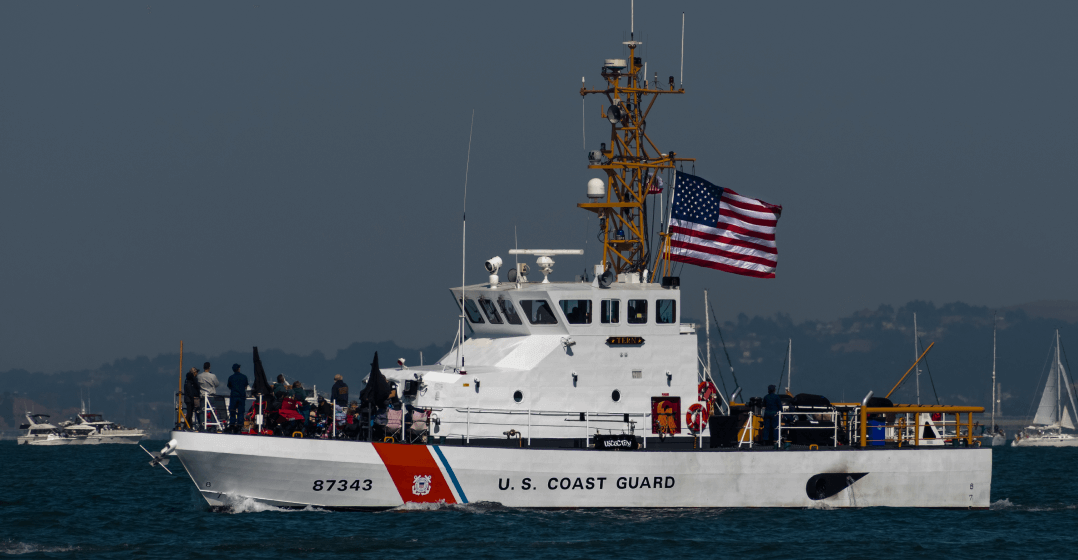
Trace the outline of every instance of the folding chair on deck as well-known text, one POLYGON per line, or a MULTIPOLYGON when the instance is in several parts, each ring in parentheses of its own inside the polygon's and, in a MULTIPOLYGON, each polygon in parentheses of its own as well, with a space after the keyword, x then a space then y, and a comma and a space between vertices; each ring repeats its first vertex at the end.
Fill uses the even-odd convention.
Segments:
POLYGON ((410 443, 425 443, 427 438, 428 433, 429 411, 425 410, 414 410, 412 413, 412 422, 408 429, 408 437, 407 441, 410 443))
POLYGON ((387 422, 383 439, 383 442, 394 442, 403 440, 403 410, 391 409, 387 411, 387 422))

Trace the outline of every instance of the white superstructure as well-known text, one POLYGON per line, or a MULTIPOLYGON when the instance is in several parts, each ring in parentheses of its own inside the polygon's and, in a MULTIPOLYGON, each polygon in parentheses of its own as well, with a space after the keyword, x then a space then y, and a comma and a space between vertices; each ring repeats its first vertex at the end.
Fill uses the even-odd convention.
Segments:
MULTIPOLYGON (((409 404, 434 411, 431 436, 452 438, 503 437, 504 432, 513 428, 525 438, 586 438, 597 430, 651 432, 651 401, 658 396, 680 404, 680 411, 697 402, 697 341, 695 325, 680 322, 680 290, 649 283, 615 283, 603 289, 596 283, 500 283, 495 286, 479 285, 465 287, 465 313, 471 334, 459 351, 455 348, 434 365, 382 371, 402 389, 406 381, 418 381, 418 390, 409 404)), ((452 293, 459 303, 461 288, 453 288, 452 293)))

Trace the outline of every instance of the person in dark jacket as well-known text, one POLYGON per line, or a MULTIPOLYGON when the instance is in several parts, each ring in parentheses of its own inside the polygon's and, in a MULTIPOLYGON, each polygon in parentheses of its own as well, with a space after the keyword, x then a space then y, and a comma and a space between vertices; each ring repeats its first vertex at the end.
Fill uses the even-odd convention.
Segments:
POLYGON ((764 434, 765 444, 771 443, 777 441, 778 414, 781 410, 782 405, 781 398, 776 393, 776 385, 768 385, 768 394, 763 399, 764 411, 763 415, 764 423, 764 434))
POLYGON ((325 399, 326 398, 320 396, 318 399, 317 413, 320 418, 326 420, 328 426, 333 420, 333 404, 325 399))
POLYGON ((284 398, 289 395, 291 390, 289 385, 282 374, 277 375, 277 382, 273 386, 273 396, 275 401, 280 401, 284 398))
POLYGON ((347 407, 348 403, 348 385, 343 381, 343 377, 339 374, 334 376, 335 382, 331 389, 331 400, 337 405, 341 407, 347 407))
POLYGON ((197 368, 192 367, 186 375, 183 387, 183 399, 186 411, 185 419, 188 428, 193 429, 197 429, 197 410, 200 406, 201 402, 200 390, 197 378, 198 370, 197 368))
POLYGON ((249 384, 248 378, 240 372, 240 364, 236 363, 232 367, 233 374, 228 378, 227 385, 230 390, 229 405, 229 428, 237 428, 242 425, 242 421, 245 405, 247 388, 249 384))

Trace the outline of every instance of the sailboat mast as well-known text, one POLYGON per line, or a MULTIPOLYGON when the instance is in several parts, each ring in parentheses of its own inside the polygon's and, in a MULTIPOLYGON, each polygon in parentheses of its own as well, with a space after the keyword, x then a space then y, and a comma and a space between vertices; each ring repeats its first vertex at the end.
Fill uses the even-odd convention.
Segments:
MULTIPOLYGON (((1062 374, 1062 364, 1060 358, 1059 333, 1057 328, 1055 332, 1056 344, 1055 355, 1056 361, 1057 383, 1057 388, 1062 388, 1063 387, 1062 374)), ((1057 389, 1056 396, 1056 413, 1057 421, 1061 429, 1063 420, 1062 415, 1060 391, 1057 389)))
POLYGON ((994 313, 993 320, 993 345, 992 378, 992 400, 991 429, 994 434, 995 433, 996 425, 995 419, 996 415, 996 346, 996 318, 994 313))
MULTIPOLYGON (((918 338, 916 312, 913 316, 914 352, 915 361, 919 358, 918 346, 918 338)), ((916 401, 919 406, 921 404, 920 397, 920 388, 919 384, 920 368, 915 362, 916 397, 916 401)))

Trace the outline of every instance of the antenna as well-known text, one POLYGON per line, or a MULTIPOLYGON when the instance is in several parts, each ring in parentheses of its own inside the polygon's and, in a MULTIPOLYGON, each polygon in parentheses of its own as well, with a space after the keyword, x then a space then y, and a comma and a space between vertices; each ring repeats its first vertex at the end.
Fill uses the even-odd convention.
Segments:
POLYGON ((472 138, 472 134, 474 129, 474 110, 473 108, 469 133, 469 139, 466 164, 466 172, 464 190, 462 220, 462 286, 460 303, 461 309, 459 317, 458 344, 458 359, 460 366, 460 371, 464 370, 463 342, 464 337, 465 305, 465 277, 466 233, 466 210, 467 188, 468 179, 470 164, 470 151, 472 138))
MULTIPOLYGON (((583 146, 585 151, 587 151, 586 136, 586 129, 585 106, 586 101, 582 95, 582 128, 583 146)), ((586 88, 585 82, 585 78, 586 77, 582 76, 582 89, 586 88)))
POLYGON ((685 19, 685 12, 683 12, 682 17, 682 26, 681 49, 680 81, 681 87, 683 89, 684 82, 683 81, 684 54, 684 41, 685 19))
MULTIPOLYGON (((519 262, 519 258, 516 253, 513 253, 515 258, 515 265, 517 276, 517 288, 520 289, 520 282, 521 272, 519 262)), ((517 235, 517 227, 518 226, 514 225, 514 249, 519 248, 518 244, 517 235)))
POLYGON ((634 41, 634 19, 635 17, 634 0, 631 0, 631 34, 630 39, 634 41))

